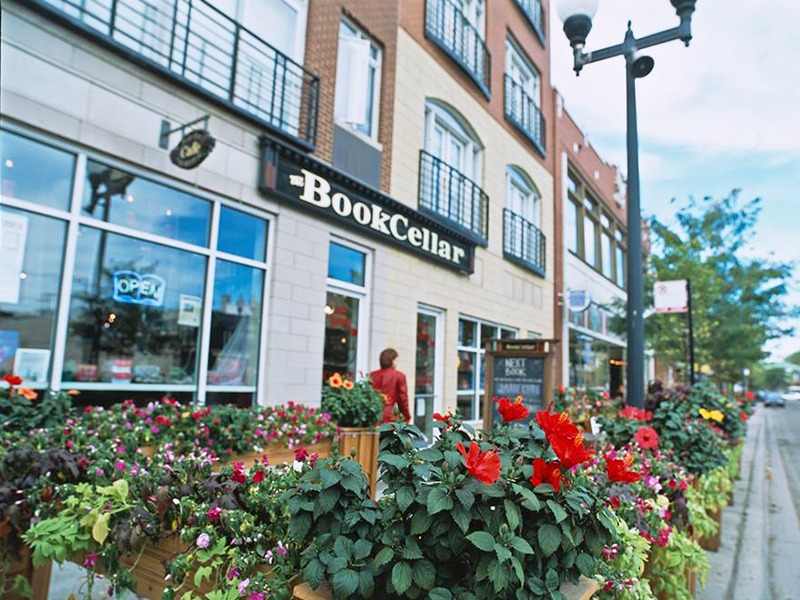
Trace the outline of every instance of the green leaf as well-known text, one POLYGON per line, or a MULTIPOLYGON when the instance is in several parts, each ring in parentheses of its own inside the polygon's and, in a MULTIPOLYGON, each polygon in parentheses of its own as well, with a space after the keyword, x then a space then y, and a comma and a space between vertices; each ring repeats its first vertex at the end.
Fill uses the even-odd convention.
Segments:
POLYGON ((448 589, 440 587, 431 589, 428 596, 428 600, 453 600, 452 593, 448 589))
POLYGON ((594 574, 595 566, 595 559, 587 553, 580 553, 575 561, 576 565, 582 574, 587 577, 592 577, 595 573, 594 574))
POLYGON ((413 515, 411 522, 411 535, 418 535, 423 533, 429 529, 434 519, 428 514, 427 510, 421 508, 413 515))
POLYGON ((447 490, 442 487, 437 487, 430 492, 427 499, 427 506, 429 514, 433 515, 444 510, 450 510, 453 506, 453 499, 447 494, 447 490))
POLYGON ((396 498, 398 506, 400 510, 404 511, 413 503, 414 499, 414 489, 410 486, 404 486, 397 490, 396 494, 396 498))
POLYGON ((361 490, 363 481, 362 476, 349 475, 342 478, 340 484, 342 488, 351 492, 358 494, 361 490))
POLYGON ((485 531, 477 531, 468 535, 467 538, 470 542, 481 550, 488 552, 493 550, 495 542, 494 537, 489 533, 485 531))
POLYGON ((546 588, 551 591, 559 590, 560 585, 560 581, 557 572, 553 569, 548 569, 546 573, 545 584, 546 588))
POLYGON ((14 577, 11 592, 25 598, 32 598, 32 588, 28 578, 23 575, 19 574, 14 577))
POLYGON ((456 451, 450 450, 445 450, 443 454, 450 468, 454 468, 459 465, 462 457, 460 453, 456 451))
POLYGON ((126 479, 121 479, 114 482, 112 486, 117 496, 120 500, 124 502, 127 498, 129 491, 129 485, 126 479))
POLYGON ((375 581, 372 573, 368 570, 363 570, 359 572, 359 582, 358 591, 361 596, 367 598, 371 598, 374 593, 375 581))
POLYGON ((399 596, 405 593, 411 585, 412 581, 412 568, 407 562, 397 562, 392 570, 392 585, 399 596))
POLYGON ((341 493, 339 488, 335 487, 331 487, 323 490, 319 495, 317 501, 323 513, 326 513, 331 511, 338 501, 341 493))
POLYGON ((469 528, 471 520, 470 512, 461 505, 456 505, 450 510, 450 515, 455 523, 456 523, 463 533, 467 532, 469 528))
POLYGON ((565 510, 558 504, 552 500, 548 499, 546 502, 556 519, 556 523, 560 523, 562 521, 567 518, 567 514, 565 510))
POLYGON ((418 543, 415 537, 407 538, 405 547, 401 553, 403 558, 411 560, 421 559, 423 555, 421 551, 418 543))
POLYGON ((511 552, 505 547, 500 544, 496 543, 494 545, 494 549, 498 559, 501 563, 507 560, 512 557, 511 552))
POLYGON ((329 467, 320 469, 320 480, 323 488, 328 488, 339 483, 342 477, 341 473, 339 471, 329 467))
POLYGON ((436 571, 434 564, 427 560, 417 560, 412 567, 412 578, 414 583, 419 587, 423 589, 429 589, 433 587, 435 581, 436 571))
POLYGON ((384 546, 377 554, 373 561, 372 566, 373 570, 377 571, 380 567, 386 564, 391 561, 394 557, 394 551, 389 546, 384 546))
POLYGON ((417 458, 430 462, 438 461, 443 459, 444 454, 443 456, 442 452, 434 448, 427 448, 417 453, 417 458))
POLYGON ((346 598, 352 595, 359 586, 360 580, 358 573, 350 569, 343 569, 333 575, 331 583, 335 594, 340 597, 346 598))
POLYGON ((475 498, 473 493, 466 489, 459 488, 455 490, 455 494, 457 498, 464 508, 468 510, 473 506, 475 498))
POLYGON ((378 461, 392 466, 399 469, 404 469, 410 465, 410 461, 402 455, 391 454, 384 452, 379 455, 378 461))
POLYGON ((510 560, 511 564, 518 579, 520 584, 524 584, 525 579, 524 577, 524 573, 521 561, 516 557, 512 556, 510 560))
POLYGON ((518 537, 514 537, 511 542, 511 545, 513 549, 523 554, 534 554, 534 551, 530 544, 524 538, 518 537))
POLYGON ((353 556, 354 550, 354 542, 350 539, 343 536, 338 536, 335 541, 333 549, 336 555, 344 558, 349 561, 353 556))
POLYGON ((546 557, 551 556, 559 546, 561 542, 561 534, 560 530, 557 526, 550 524, 545 524, 540 527, 537 534, 539 545, 546 557))
POLYGON ((344 569, 348 566, 348 562, 346 558, 342 556, 336 556, 330 560, 327 565, 327 569, 329 574, 334 574, 344 569))
POLYGON ((311 515, 307 513, 302 513, 292 517, 290 523, 290 532, 293 538, 299 541, 303 541, 308 533, 312 523, 311 515))
POLYGON ((515 531, 519 525, 521 521, 521 516, 519 508, 515 503, 507 499, 503 501, 504 503, 506 514, 508 524, 512 531, 515 531))
POLYGON ((209 566, 200 566, 196 571, 193 579, 195 587, 201 587, 202 583, 204 579, 210 579, 212 574, 212 568, 209 566))
POLYGON ((306 580, 312 588, 316 589, 318 587, 325 581, 325 567, 321 561, 317 558, 310 561, 303 570, 303 574, 306 580))
POLYGON ((100 544, 103 544, 107 537, 109 532, 109 527, 108 527, 110 516, 107 512, 98 517, 93 526, 92 531, 92 536, 94 540, 100 544))
POLYGON ((371 552, 373 545, 372 543, 365 539, 358 539, 355 543, 353 551, 354 558, 359 560, 367 557, 371 552))

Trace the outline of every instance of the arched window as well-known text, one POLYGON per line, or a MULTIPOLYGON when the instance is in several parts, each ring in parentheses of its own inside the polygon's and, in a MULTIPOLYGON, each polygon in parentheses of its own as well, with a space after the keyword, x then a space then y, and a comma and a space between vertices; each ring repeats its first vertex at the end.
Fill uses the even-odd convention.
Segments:
POLYGON ((429 153, 475 182, 480 184, 483 146, 471 125, 453 108, 438 100, 428 99, 426 103, 426 125, 425 150, 429 153))
POLYGON ((541 196, 529 176, 521 168, 510 165, 507 169, 507 196, 506 205, 509 210, 537 227, 541 229, 541 196))
POLYGON ((544 276, 546 264, 545 257, 545 237, 541 230, 541 196, 529 176, 520 167, 508 166, 506 173, 507 191, 504 215, 504 253, 505 257, 544 276))

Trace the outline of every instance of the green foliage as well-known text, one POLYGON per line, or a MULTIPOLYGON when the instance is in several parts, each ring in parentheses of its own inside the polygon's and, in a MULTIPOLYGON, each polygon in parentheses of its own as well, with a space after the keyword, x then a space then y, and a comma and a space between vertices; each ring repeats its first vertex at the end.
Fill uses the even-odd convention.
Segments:
POLYGON ((61 426, 71 414, 73 410, 70 396, 63 392, 22 390, 18 388, 0 389, 0 428, 3 432, 3 437, 11 436, 16 433, 24 437, 29 435, 32 430, 43 428, 55 428, 61 426), (27 395, 36 395, 28 399, 27 395))
POLYGON ((335 374, 329 380, 323 391, 322 402, 321 406, 323 411, 330 414, 332 418, 340 427, 372 427, 379 423, 382 419, 384 403, 382 395, 373 388, 371 382, 366 378, 356 382, 344 379, 335 374))
POLYGON ((649 562, 649 581, 654 594, 659 597, 668 598, 672 600, 693 600, 694 596, 688 589, 688 581, 689 573, 694 573, 703 584, 710 568, 707 553, 685 532, 675 532, 670 537, 668 544, 664 547, 653 547, 649 562))
POLYGON ((597 595, 598 600, 656 600, 647 578, 642 578, 651 545, 636 529, 630 526, 622 519, 616 519, 616 535, 618 550, 614 556, 608 561, 600 561, 596 578, 601 584, 601 588, 597 595))
MULTIPOLYGON (((645 284, 646 302, 651 305, 653 282, 661 280, 690 279, 692 283, 695 338, 695 362, 712 366, 716 382, 739 382, 743 368, 751 367, 765 356, 763 348, 766 341, 789 334, 792 330, 781 326, 785 319, 798 315, 797 310, 786 305, 787 285, 791 280, 793 265, 768 259, 746 258, 743 251, 753 235, 760 210, 760 200, 741 203, 738 190, 734 190, 728 197, 716 200, 707 197, 699 202, 692 199, 678 207, 675 226, 653 218, 650 224, 653 240, 650 268, 645 284)), ((645 320, 647 344, 666 362, 685 362, 688 355, 686 317, 681 314, 653 314, 645 320)))

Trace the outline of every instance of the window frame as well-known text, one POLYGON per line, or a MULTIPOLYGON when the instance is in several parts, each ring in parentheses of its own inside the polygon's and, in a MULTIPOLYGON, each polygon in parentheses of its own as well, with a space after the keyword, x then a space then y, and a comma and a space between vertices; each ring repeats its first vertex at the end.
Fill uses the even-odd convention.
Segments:
POLYGON ((509 33, 506 37, 505 73, 520 86, 531 99, 536 107, 541 110, 542 103, 541 78, 541 74, 539 70, 509 33), (528 76, 524 83, 514 79, 511 68, 515 65, 523 73, 528 76))
MULTIPOLYGON (((272 1, 283 2, 296 10, 298 15, 295 25, 295 47, 292 54, 288 57, 300 65, 304 64, 304 57, 306 44, 307 24, 308 18, 309 0, 274 0, 272 1)), ((255 2, 258 0, 232 0, 234 7, 234 15, 231 17, 238 23, 247 28, 255 33, 254 28, 245 21, 245 4, 249 2, 255 2)), ((274 44, 267 36, 263 40, 272 45, 274 44)), ((224 9, 219 9, 223 14, 227 14, 224 9)))
POLYGON ((542 209, 542 199, 538 189, 528 174, 520 168, 513 165, 508 165, 506 169, 506 207, 515 214, 525 219, 532 224, 541 231, 542 209), (527 214, 521 214, 513 209, 511 205, 512 188, 517 188, 520 192, 527 193, 525 200, 530 203, 530 216, 527 214))
POLYGON ((482 172, 484 147, 471 125, 460 115, 450 108, 438 101, 428 98, 425 107, 425 135, 423 149, 430 154, 456 170, 482 188, 482 172), (451 138, 455 138, 463 145, 465 153, 465 163, 468 168, 463 170, 436 154, 433 150, 433 134, 437 124, 444 130, 446 134, 442 146, 449 147, 448 143, 451 138))
POLYGON ((245 392, 253 394, 254 404, 261 405, 266 397, 266 391, 260 380, 266 371, 269 305, 275 232, 275 216, 258 209, 191 186, 138 166, 130 164, 68 142, 64 142, 4 121, 0 128, 13 134, 72 153, 76 156, 68 211, 5 196, 0 197, 0 204, 60 220, 67 224, 67 230, 61 277, 58 289, 55 330, 51 350, 48 384, 37 389, 48 387, 56 392, 62 389, 122 391, 192 392, 196 403, 204 406, 207 392, 245 392), (206 259, 200 339, 197 349, 198 354, 195 369, 196 382, 192 384, 117 384, 105 382, 69 382, 65 387, 62 377, 69 322, 69 314, 79 229, 82 225, 88 227, 201 255, 206 259), (175 189, 211 203, 211 218, 207 246, 201 246, 122 226, 84 215, 81 211, 88 163, 90 159, 161 185, 175 189), (259 340, 255 385, 248 386, 209 385, 207 381, 211 322, 216 263, 219 259, 259 269, 264 272, 259 340), (222 205, 255 216, 267 221, 267 241, 264 259, 260 261, 218 251, 219 217, 222 205))

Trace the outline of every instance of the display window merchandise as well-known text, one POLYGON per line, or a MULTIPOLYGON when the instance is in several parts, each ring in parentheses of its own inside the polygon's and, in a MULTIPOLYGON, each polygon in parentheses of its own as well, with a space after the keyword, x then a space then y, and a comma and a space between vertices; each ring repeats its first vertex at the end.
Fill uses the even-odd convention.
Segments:
POLYGON ((0 221, 3 258, 0 279, 0 375, 19 374, 31 388, 81 389, 82 399, 102 401, 117 396, 149 398, 165 393, 194 402, 252 404, 259 392, 257 382, 264 354, 265 289, 268 271, 270 217, 254 210, 19 129, 6 127, 0 131, 0 221))

